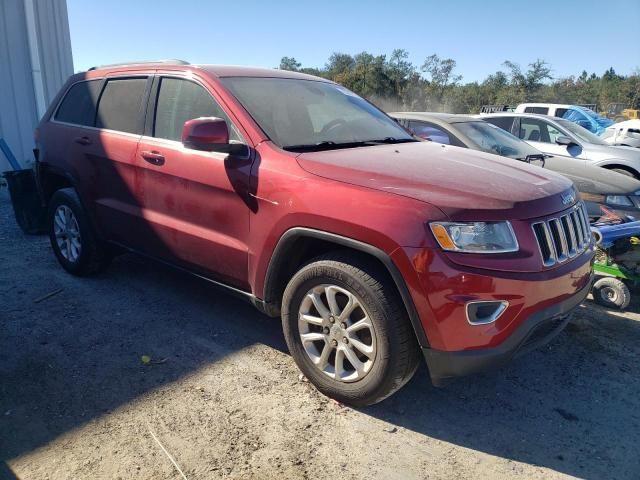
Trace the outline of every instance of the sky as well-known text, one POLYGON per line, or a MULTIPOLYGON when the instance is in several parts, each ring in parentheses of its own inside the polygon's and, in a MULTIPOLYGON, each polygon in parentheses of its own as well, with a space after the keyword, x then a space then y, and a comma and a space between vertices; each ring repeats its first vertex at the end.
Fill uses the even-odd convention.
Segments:
POLYGON ((619 74, 629 74, 640 67, 640 0, 505 1, 487 0, 390 1, 278 0, 274 1, 214 0, 67 0, 75 71, 85 70, 91 66, 135 60, 178 58, 189 62, 277 67, 283 56, 294 57, 306 67, 322 67, 333 52, 355 54, 366 50, 374 55, 389 54, 397 47, 407 50, 413 63, 419 67, 430 54, 454 59, 464 81, 480 81, 501 68, 506 59, 525 66, 539 58, 551 63, 553 77, 577 76, 584 70, 600 74, 612 66, 619 74))

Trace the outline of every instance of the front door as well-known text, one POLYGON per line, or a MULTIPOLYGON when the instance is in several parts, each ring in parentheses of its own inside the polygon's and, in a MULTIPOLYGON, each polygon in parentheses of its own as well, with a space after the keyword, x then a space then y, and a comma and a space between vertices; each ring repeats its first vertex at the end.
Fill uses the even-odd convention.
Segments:
POLYGON ((582 147, 578 145, 573 145, 569 146, 556 144, 556 139, 566 134, 542 119, 524 118, 520 119, 519 137, 527 142, 537 149, 548 154, 562 156, 574 159, 582 164, 585 164, 582 154, 582 147))
POLYGON ((202 117, 216 117, 226 119, 232 141, 243 141, 228 117, 215 99, 203 85, 189 79, 166 76, 157 78, 152 94, 156 109, 149 109, 148 130, 139 143, 136 158, 140 173, 139 182, 144 218, 155 234, 155 243, 147 246, 147 251, 170 262, 196 270, 242 289, 248 289, 248 242, 250 211, 247 204, 251 159, 230 158, 227 154, 186 149, 181 142, 182 127, 187 120, 202 117))

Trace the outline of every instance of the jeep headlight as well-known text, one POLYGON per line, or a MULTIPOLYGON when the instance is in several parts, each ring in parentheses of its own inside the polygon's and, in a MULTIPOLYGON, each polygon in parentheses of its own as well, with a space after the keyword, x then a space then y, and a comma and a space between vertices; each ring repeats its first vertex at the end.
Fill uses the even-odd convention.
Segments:
POLYGON ((605 198, 605 202, 609 205, 629 207, 633 207, 634 205, 632 201, 628 196, 624 195, 607 195, 605 198))
POLYGON ((444 250, 467 253, 500 253, 515 252, 519 250, 518 242, 510 222, 505 221, 501 222, 433 222, 429 224, 431 230, 438 243, 444 250))

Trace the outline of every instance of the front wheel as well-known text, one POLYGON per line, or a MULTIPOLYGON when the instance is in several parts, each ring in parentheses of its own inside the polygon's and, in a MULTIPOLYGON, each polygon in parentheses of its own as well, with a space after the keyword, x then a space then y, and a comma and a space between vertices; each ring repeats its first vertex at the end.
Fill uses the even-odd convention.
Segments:
POLYGON ((605 307, 610 308, 623 310, 629 305, 631 295, 628 286, 619 279, 610 277, 605 277, 596 281, 593 286, 592 292, 595 302, 605 307))
POLYGON ((419 363, 419 352, 415 336, 395 287, 381 268, 364 258, 354 255, 339 253, 318 258, 305 266, 294 275, 284 292, 282 308, 283 329, 288 347, 298 366, 308 379, 324 394, 349 405, 364 406, 380 402, 400 388, 412 377, 419 363))

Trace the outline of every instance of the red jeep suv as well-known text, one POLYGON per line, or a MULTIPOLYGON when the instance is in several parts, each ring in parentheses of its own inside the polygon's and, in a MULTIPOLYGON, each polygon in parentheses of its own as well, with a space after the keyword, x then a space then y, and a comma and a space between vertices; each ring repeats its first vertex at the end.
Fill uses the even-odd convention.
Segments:
POLYGON ((479 152, 416 140, 386 114, 342 86, 321 78, 279 70, 190 64, 174 61, 100 67, 72 76, 53 102, 36 131, 38 188, 48 207, 51 245, 61 265, 72 274, 87 275, 104 269, 115 251, 131 250, 185 270, 241 296, 270 316, 280 316, 288 347, 299 368, 322 393, 354 406, 379 402, 410 380, 423 353, 434 385, 502 362, 548 341, 565 327, 568 312, 584 299, 590 287, 594 249, 585 212, 571 181, 551 172, 479 152))

